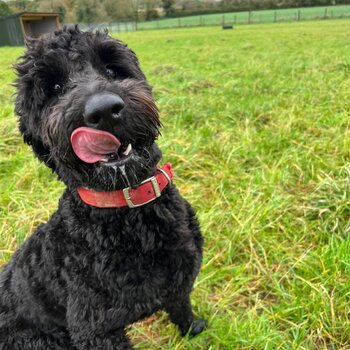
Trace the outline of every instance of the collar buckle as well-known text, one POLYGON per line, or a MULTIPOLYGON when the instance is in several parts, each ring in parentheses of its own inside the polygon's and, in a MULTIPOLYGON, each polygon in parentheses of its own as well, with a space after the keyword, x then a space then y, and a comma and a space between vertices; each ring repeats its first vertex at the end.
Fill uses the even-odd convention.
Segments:
POLYGON ((131 187, 124 188, 123 191, 123 195, 129 208, 134 208, 142 206, 148 203, 153 201, 157 198, 161 196, 161 191, 158 183, 154 175, 141 183, 142 184, 149 182, 153 183, 152 184, 155 196, 149 200, 145 202, 138 204, 134 204, 131 199, 130 193, 131 187))

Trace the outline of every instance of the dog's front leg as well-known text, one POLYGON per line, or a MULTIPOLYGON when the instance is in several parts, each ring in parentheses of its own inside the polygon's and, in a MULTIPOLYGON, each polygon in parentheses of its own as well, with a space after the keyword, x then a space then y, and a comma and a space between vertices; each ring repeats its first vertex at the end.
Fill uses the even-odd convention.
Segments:
POLYGON ((189 295, 177 295, 168 300, 165 306, 165 310, 168 312, 171 322, 175 324, 179 327, 180 331, 183 336, 189 333, 190 336, 194 336, 202 332, 206 328, 207 322, 201 319, 195 320, 194 319, 189 295))
POLYGON ((78 350, 134 350, 126 334, 123 327, 117 328, 121 320, 114 320, 117 314, 110 309, 103 303, 97 297, 93 298, 89 295, 81 293, 76 295, 72 295, 68 298, 67 313, 67 320, 69 332, 73 343, 78 350))
POLYGON ((82 350, 126 350, 130 350, 134 349, 131 344, 129 340, 125 334, 124 330, 114 330, 111 334, 97 335, 93 336, 82 333, 75 333, 71 334, 73 343, 77 349, 82 350))

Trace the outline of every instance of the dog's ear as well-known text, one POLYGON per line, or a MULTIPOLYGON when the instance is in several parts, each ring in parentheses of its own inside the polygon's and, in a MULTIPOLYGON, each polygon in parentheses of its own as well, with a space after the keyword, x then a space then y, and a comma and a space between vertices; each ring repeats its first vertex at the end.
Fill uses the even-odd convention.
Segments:
POLYGON ((36 39, 30 36, 26 35, 25 34, 24 41, 25 46, 28 50, 33 49, 35 48, 36 44, 38 41, 38 39, 36 39))
POLYGON ((50 168, 54 171, 55 171, 56 167, 55 163, 50 156, 50 150, 46 147, 44 145, 41 140, 38 139, 34 137, 29 133, 25 124, 22 118, 21 117, 19 125, 19 129, 23 137, 24 142, 31 146, 35 155, 36 155, 39 160, 43 162, 50 168))
POLYGON ((153 156, 154 164, 158 164, 162 157, 162 153, 159 147, 156 143, 153 143, 152 147, 151 145, 151 151, 153 156))
POLYGON ((126 44, 125 46, 128 51, 130 60, 134 62, 134 64, 136 67, 135 75, 137 75, 138 79, 144 80, 148 80, 147 79, 142 70, 141 71, 140 63, 136 54, 133 50, 131 50, 126 44))

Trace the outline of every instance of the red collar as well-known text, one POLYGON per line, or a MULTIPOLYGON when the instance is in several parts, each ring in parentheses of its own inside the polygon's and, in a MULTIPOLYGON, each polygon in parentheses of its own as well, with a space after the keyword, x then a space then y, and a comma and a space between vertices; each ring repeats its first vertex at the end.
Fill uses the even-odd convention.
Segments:
POLYGON ((174 174, 170 163, 166 163, 162 168, 157 168, 157 174, 145 180, 136 188, 124 188, 123 190, 119 190, 107 192, 97 192, 84 187, 79 187, 77 190, 80 197, 83 202, 89 205, 100 208, 108 208, 128 206, 130 208, 141 206, 150 202, 161 196, 161 193, 167 185, 172 183, 172 179, 174 174))

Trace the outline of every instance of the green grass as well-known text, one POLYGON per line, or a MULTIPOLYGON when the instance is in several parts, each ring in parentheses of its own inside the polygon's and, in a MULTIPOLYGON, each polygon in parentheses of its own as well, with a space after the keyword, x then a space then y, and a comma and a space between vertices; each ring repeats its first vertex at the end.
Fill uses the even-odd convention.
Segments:
MULTIPOLYGON (((199 16, 191 16, 179 18, 172 18, 143 22, 137 24, 138 30, 151 29, 181 27, 205 26, 221 25, 223 22, 228 23, 242 24, 247 23, 265 23, 279 21, 290 21, 315 19, 334 18, 350 17, 350 5, 340 5, 336 6, 329 6, 285 9, 252 11, 250 15, 248 11, 216 14, 211 14, 199 16)), ((120 25, 119 30, 124 31, 125 29, 123 25, 120 25)), ((117 31, 119 27, 113 26, 113 30, 117 31)))
MULTIPOLYGON (((350 20, 245 26, 232 31, 223 31, 217 28, 205 28, 131 33, 120 36, 138 53, 143 68, 151 83, 161 111, 164 128, 159 142, 164 154, 164 161, 172 162, 176 170, 176 183, 183 194, 196 208, 206 240, 203 267, 192 296, 195 312, 209 320, 210 327, 205 333, 191 340, 181 338, 163 312, 130 329, 130 335, 138 349, 214 350, 259 349, 350 349, 350 195, 349 191, 350 179, 350 20)), ((55 209, 62 187, 50 172, 35 160, 26 146, 22 145, 13 113, 11 81, 15 78, 9 66, 20 53, 21 49, 0 48, 0 106, 0 246, 3 261, 7 261, 11 254, 40 222, 45 221, 55 209)))

